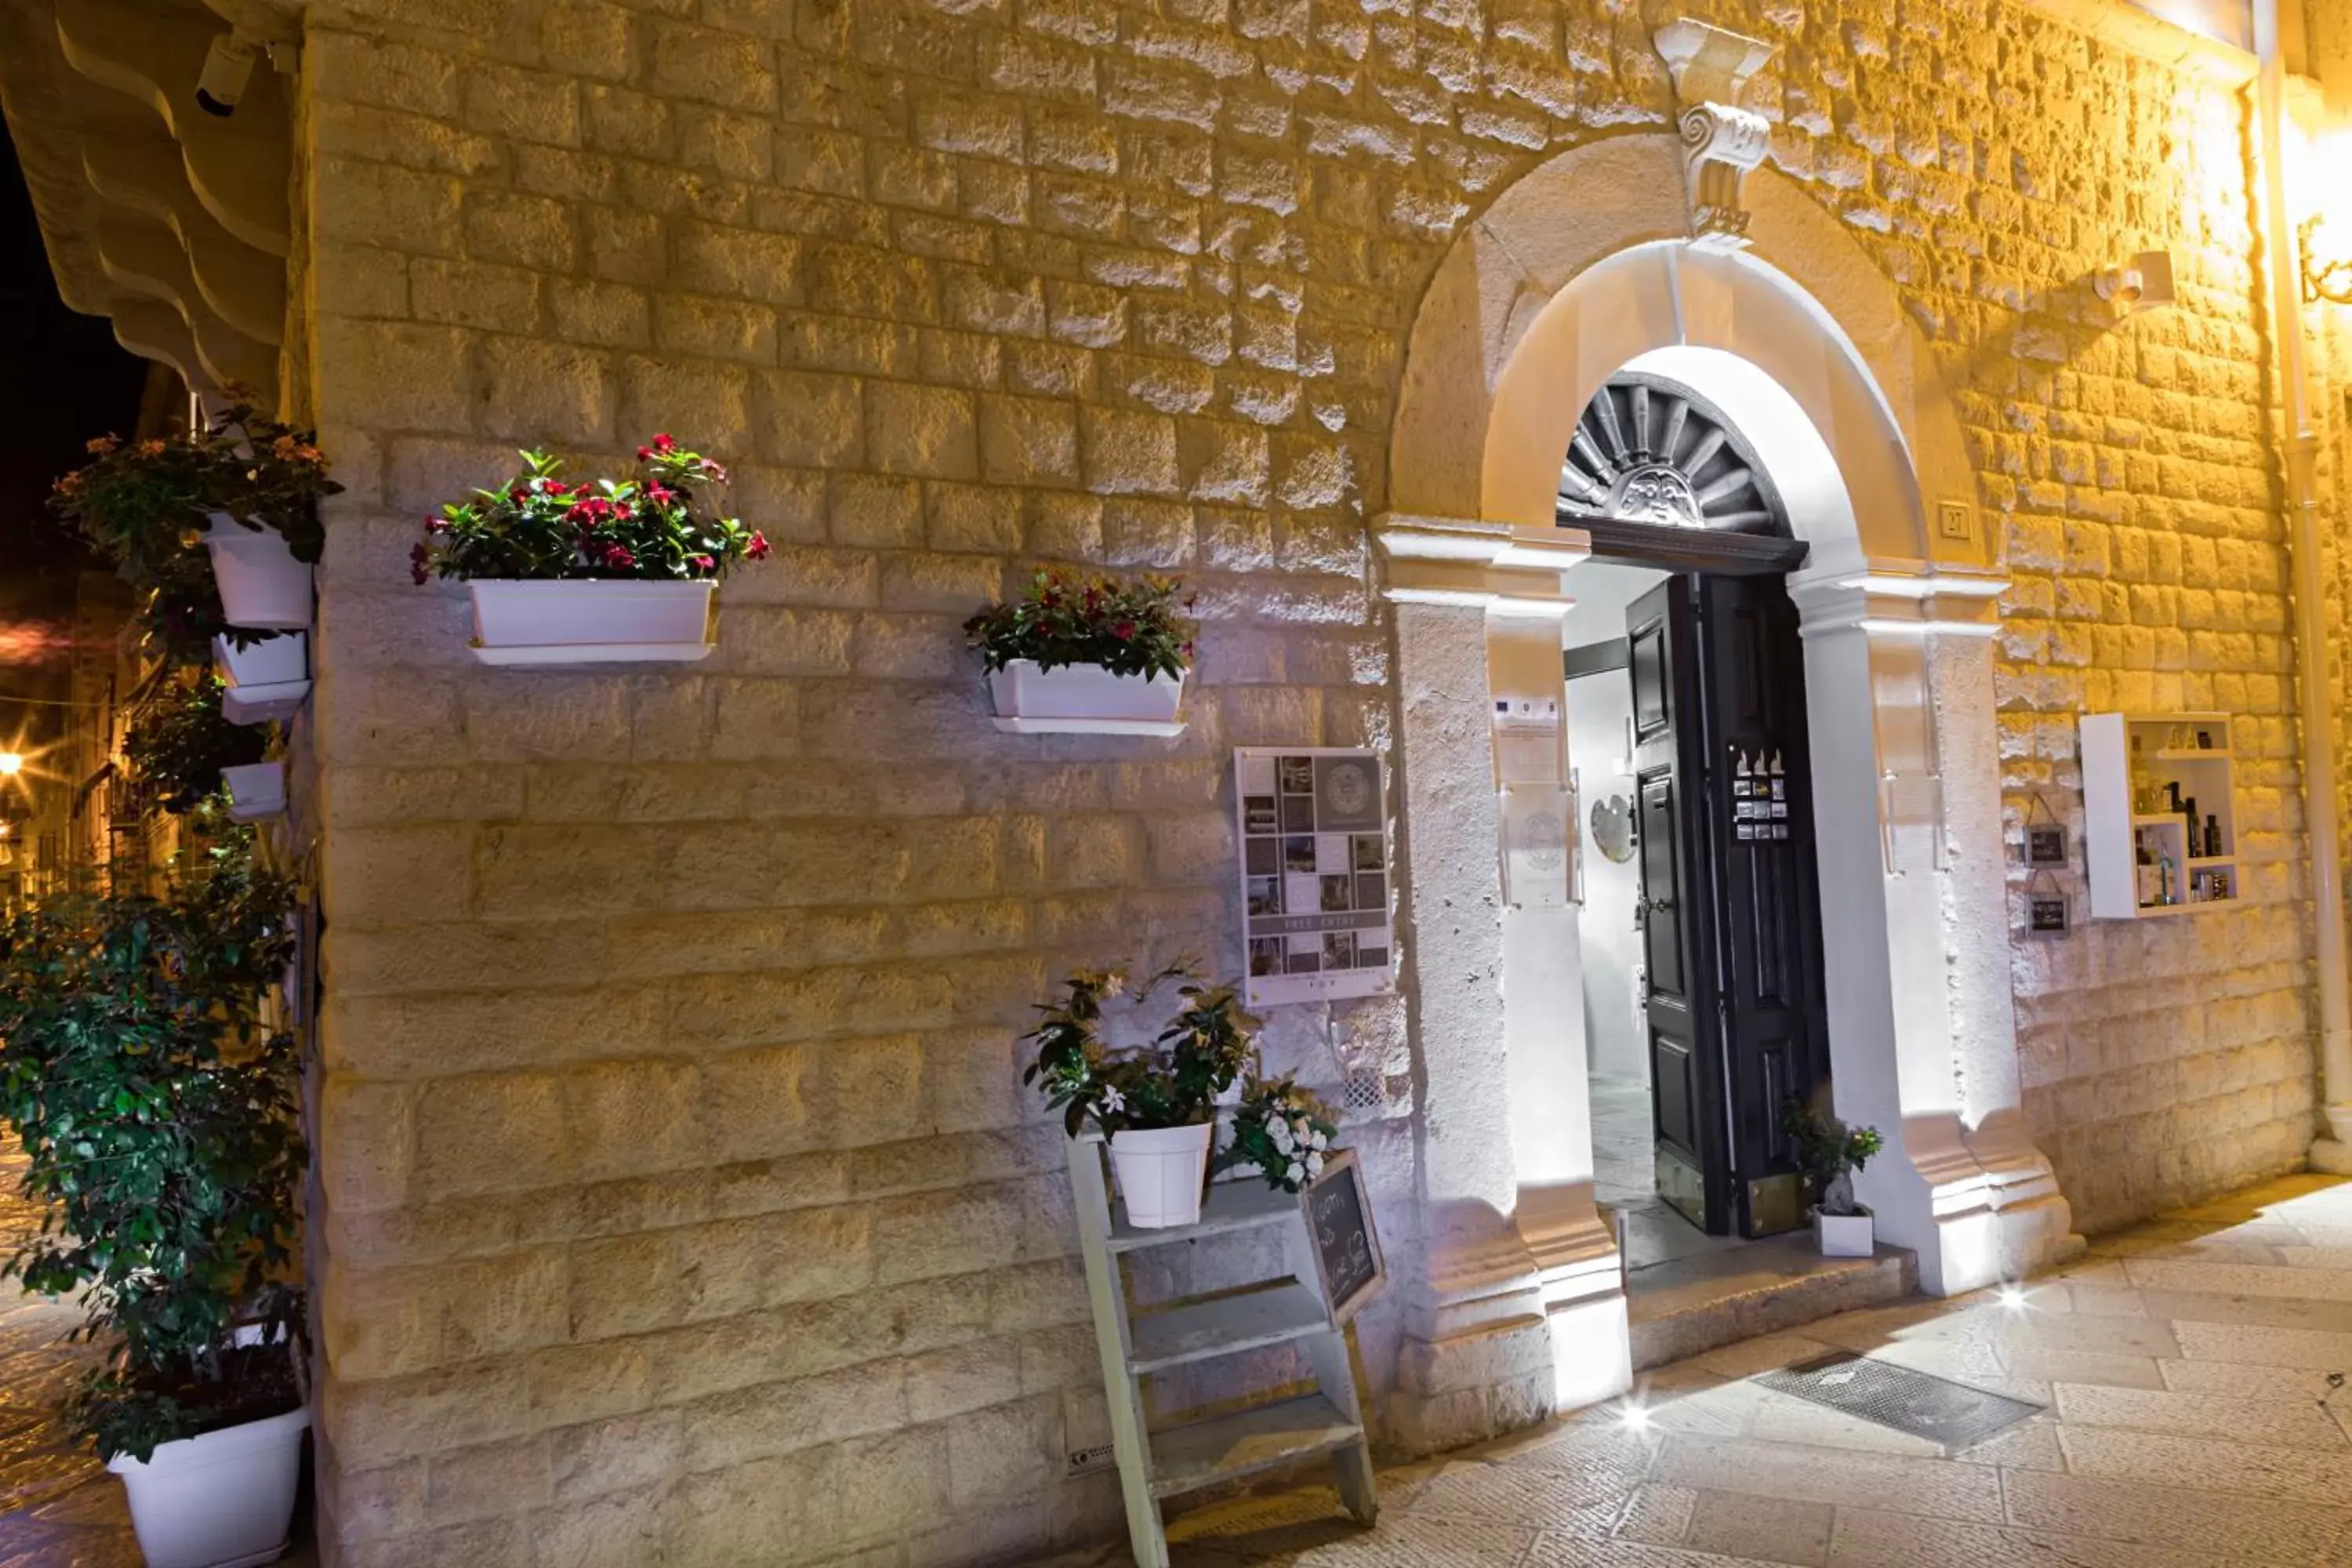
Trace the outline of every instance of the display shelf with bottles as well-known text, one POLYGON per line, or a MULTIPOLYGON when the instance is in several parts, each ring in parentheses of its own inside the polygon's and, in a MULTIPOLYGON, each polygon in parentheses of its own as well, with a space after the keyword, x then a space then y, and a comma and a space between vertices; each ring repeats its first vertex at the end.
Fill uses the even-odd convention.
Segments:
POLYGON ((2140 919, 2199 912, 2234 904, 2243 896, 2234 816, 2234 766, 2231 719, 2221 712, 2084 714, 2080 725, 2091 912, 2095 918, 2140 919))

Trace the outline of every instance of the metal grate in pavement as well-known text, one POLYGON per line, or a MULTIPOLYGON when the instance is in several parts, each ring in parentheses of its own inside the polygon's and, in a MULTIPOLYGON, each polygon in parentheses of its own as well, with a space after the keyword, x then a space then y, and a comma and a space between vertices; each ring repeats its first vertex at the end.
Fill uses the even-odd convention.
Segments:
POLYGON ((1753 1377, 1756 1384, 1940 1444, 1948 1454, 1969 1447, 2042 1412, 2046 1406, 1962 1384, 1918 1371, 1860 1356, 1840 1353, 1753 1377))

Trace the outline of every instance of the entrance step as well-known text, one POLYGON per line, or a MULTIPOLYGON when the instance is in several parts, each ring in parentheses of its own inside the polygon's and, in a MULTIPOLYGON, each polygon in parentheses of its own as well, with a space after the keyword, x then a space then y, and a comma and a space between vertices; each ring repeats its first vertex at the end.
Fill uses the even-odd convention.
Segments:
POLYGON ((1738 1342, 1787 1330, 1849 1310, 1889 1303, 1916 1293, 1916 1257, 1912 1251, 1881 1245, 1870 1258, 1824 1258, 1819 1253, 1810 1230, 1663 1262, 1629 1272, 1627 1286, 1633 1366, 1636 1373, 1738 1342))

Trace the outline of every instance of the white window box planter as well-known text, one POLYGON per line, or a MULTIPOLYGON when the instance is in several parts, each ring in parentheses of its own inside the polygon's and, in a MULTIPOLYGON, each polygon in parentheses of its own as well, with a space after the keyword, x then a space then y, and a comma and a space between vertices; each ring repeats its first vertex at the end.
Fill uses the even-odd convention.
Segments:
POLYGON ((121 1455, 109 1462, 108 1469, 123 1479, 134 1529, 147 1568, 248 1568, 278 1560, 289 1547, 304 1430, 310 1425, 308 1410, 299 1410, 161 1445, 145 1463, 121 1455))
POLYGON ((299 709, 310 688, 306 633, 295 632, 263 639, 241 648, 226 637, 214 637, 215 669, 228 685, 223 695, 223 713, 232 723, 257 724, 288 718, 299 709))
POLYGON ((520 667, 614 662, 687 662, 707 658, 714 646, 710 633, 714 582, 477 579, 467 582, 477 632, 472 652, 484 663, 520 667))
POLYGON ((310 626, 313 602, 312 567, 295 559, 282 536, 266 526, 248 528, 225 513, 211 513, 205 539, 226 620, 232 626, 251 629, 300 630, 310 626))
POLYGON ((287 806, 284 762, 266 762, 258 763, 223 768, 221 775, 230 793, 228 815, 234 822, 248 823, 281 815, 287 806))
POLYGON ((1184 722, 1178 715, 1185 676, 1119 676, 1096 665, 1069 665, 1044 670, 1034 661, 1020 658, 988 673, 997 730, 1019 733, 1062 732, 1169 736, 1182 732, 1184 722))
POLYGON ((1872 1215, 1866 1210, 1852 1215, 1827 1215, 1816 1208, 1811 1213, 1819 1250, 1825 1257, 1868 1257, 1874 1254, 1874 1223, 1872 1215))

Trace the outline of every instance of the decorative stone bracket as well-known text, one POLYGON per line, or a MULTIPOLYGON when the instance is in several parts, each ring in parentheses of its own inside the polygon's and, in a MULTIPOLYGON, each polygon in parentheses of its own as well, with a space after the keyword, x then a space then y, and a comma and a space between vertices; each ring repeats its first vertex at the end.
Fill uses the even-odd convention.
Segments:
POLYGON ((1654 33, 1655 46, 1673 75, 1680 107, 1677 118, 1684 158, 1693 246, 1723 252, 1746 247, 1749 216, 1742 201, 1741 183, 1762 161, 1769 147, 1770 125, 1760 114, 1736 106, 1736 100, 1748 79, 1769 60, 1774 51, 1769 44, 1683 17, 1664 25, 1654 33))

